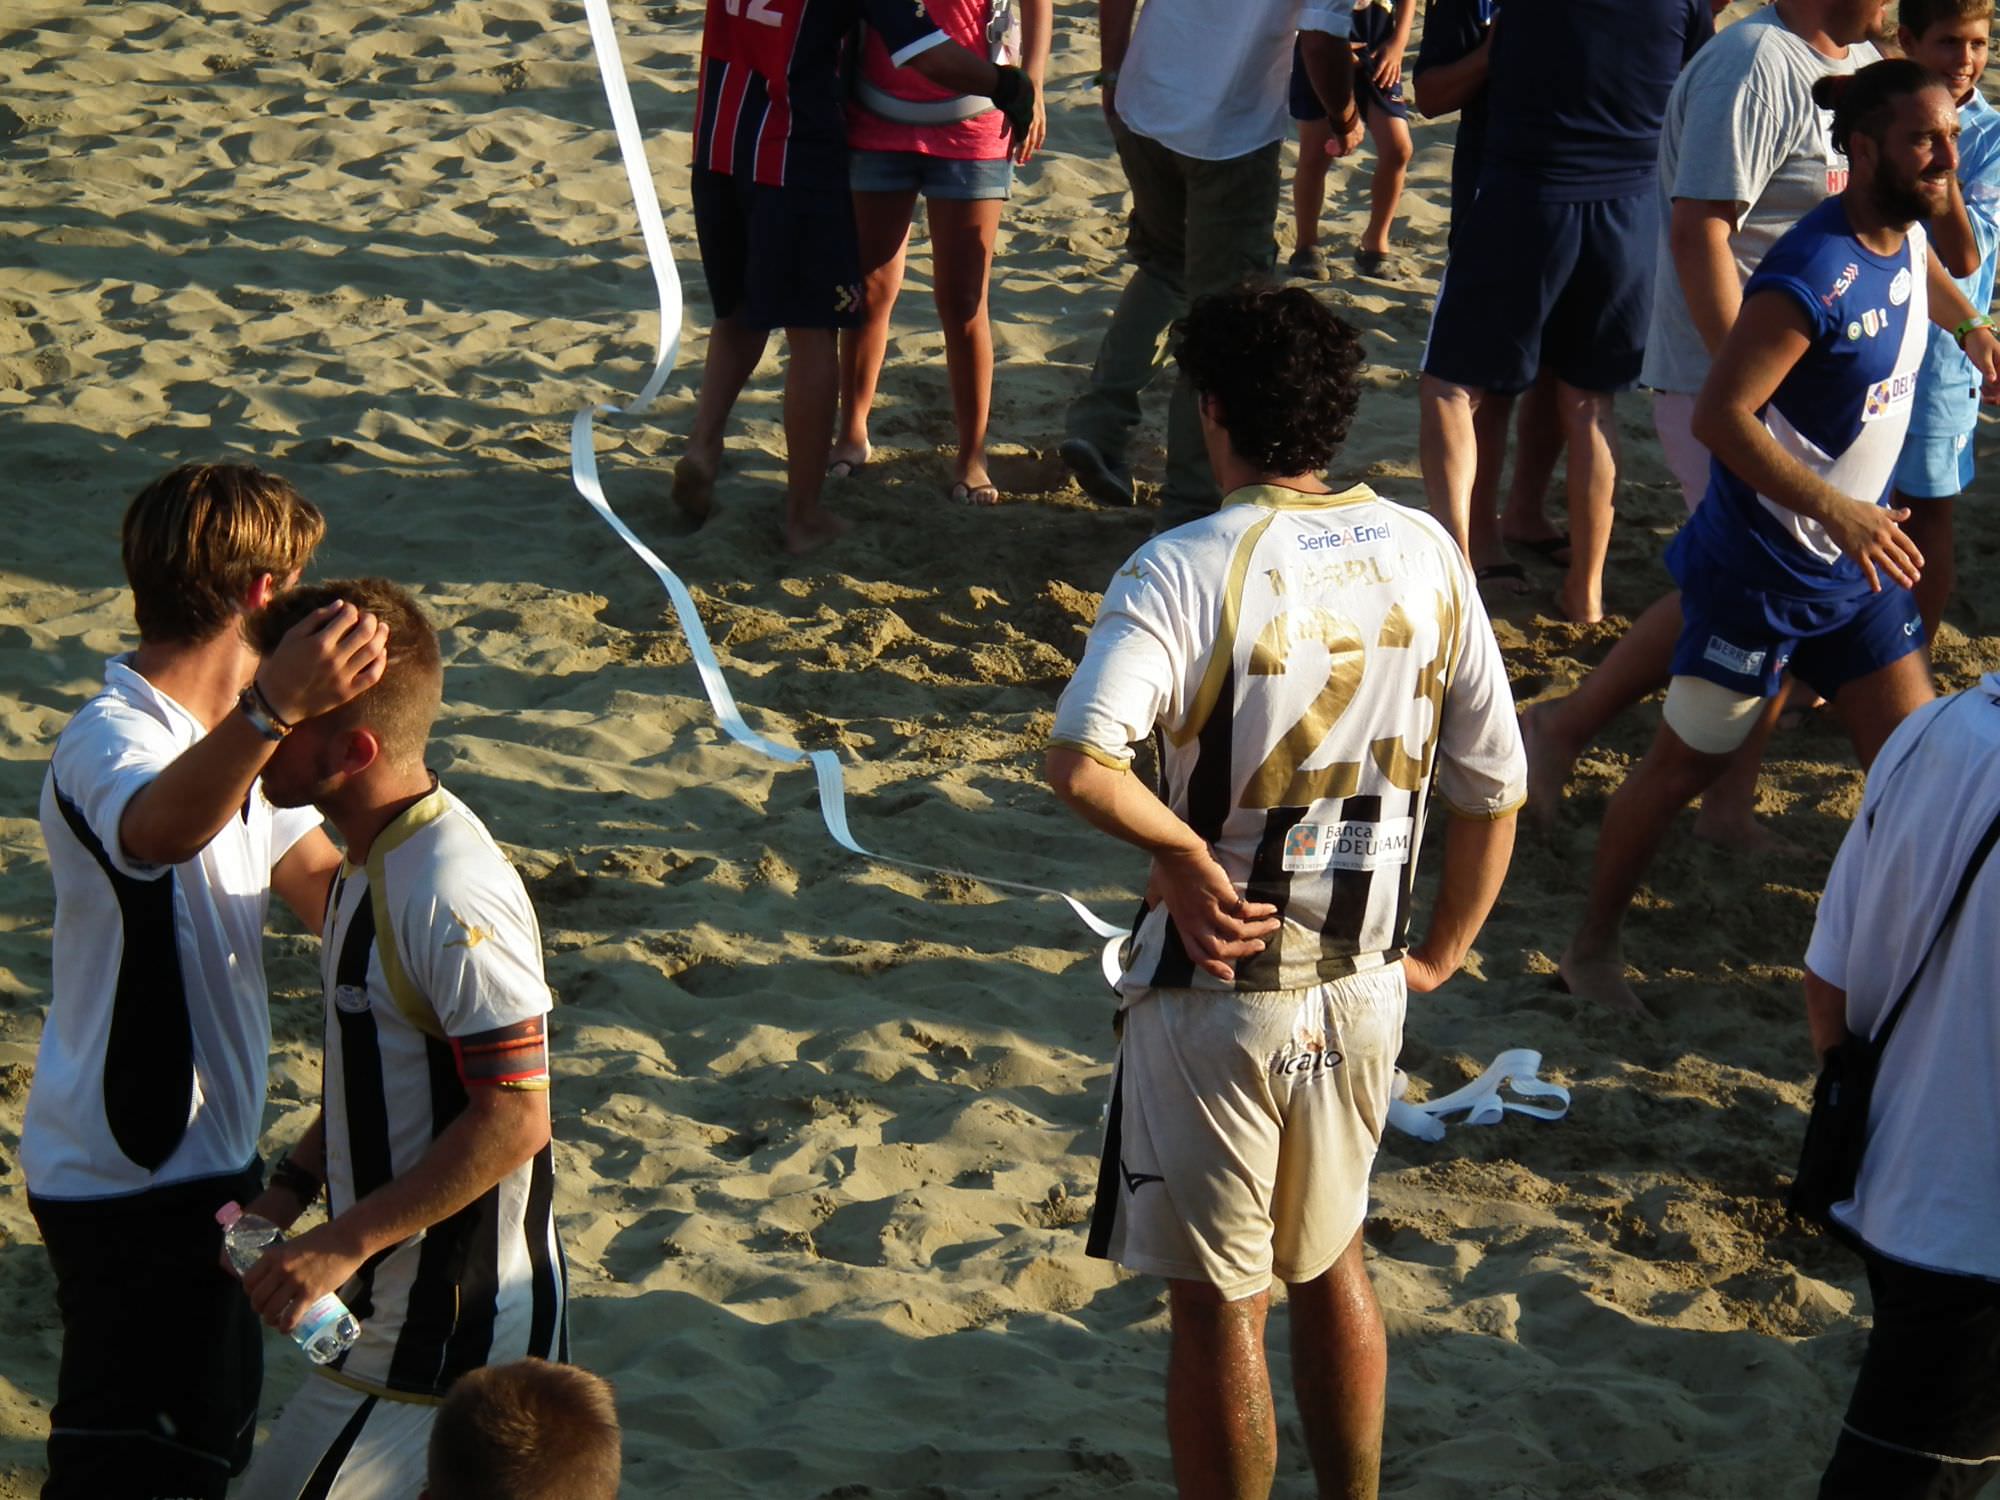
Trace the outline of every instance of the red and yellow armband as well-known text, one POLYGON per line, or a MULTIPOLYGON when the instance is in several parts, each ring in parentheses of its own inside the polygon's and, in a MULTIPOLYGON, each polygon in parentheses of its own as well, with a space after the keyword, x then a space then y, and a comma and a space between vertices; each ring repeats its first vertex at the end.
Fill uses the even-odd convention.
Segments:
POLYGON ((469 1088, 479 1086, 529 1090, 548 1089, 550 1081, 545 1018, 539 1016, 509 1026, 450 1039, 461 1082, 469 1088))

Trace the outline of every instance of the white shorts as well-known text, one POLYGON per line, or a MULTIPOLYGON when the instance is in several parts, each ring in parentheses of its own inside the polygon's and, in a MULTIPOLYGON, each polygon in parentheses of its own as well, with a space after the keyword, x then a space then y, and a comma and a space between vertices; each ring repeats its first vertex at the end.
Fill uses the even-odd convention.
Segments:
POLYGON ((1139 1272, 1212 1284, 1231 1300, 1263 1292, 1274 1275, 1291 1284, 1322 1275, 1347 1248, 1365 1218, 1369 1172, 1386 1122, 1406 1005, 1405 971, 1397 964, 1307 990, 1257 993, 1154 989, 1132 1001, 1125 1012, 1088 1251, 1139 1272))
POLYGON ((428 1442, 438 1406, 376 1397, 315 1374, 307 1379, 287 1404, 232 1496, 232 1500, 415 1500, 428 1482, 428 1442))

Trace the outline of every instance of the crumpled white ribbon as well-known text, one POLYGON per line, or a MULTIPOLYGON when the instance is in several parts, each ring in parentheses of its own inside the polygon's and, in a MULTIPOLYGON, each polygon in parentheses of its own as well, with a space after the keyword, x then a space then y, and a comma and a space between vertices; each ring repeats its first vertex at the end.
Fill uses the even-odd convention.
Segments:
POLYGON ((958 876, 1000 888, 1061 899, 1090 931, 1104 941, 1099 962, 1108 982, 1115 985, 1121 971, 1119 952, 1127 929, 1102 919, 1076 898, 1061 891, 879 853, 866 848, 854 837, 847 819, 842 768, 834 751, 804 751, 766 738, 748 727, 727 683, 693 599, 682 579, 615 514, 603 491, 594 455, 594 425, 596 417, 644 413, 661 391, 675 363, 680 345, 683 308, 682 292, 626 78, 608 0, 584 0, 593 44, 661 305, 657 362, 638 395, 622 407, 594 404, 579 411, 572 422, 572 478, 578 492, 651 571, 670 597, 712 709, 725 733, 738 744, 786 764, 809 762, 814 769, 822 821, 837 844, 858 856, 926 873, 958 876))
POLYGON ((1511 1049, 1500 1054, 1478 1079, 1440 1098, 1414 1104, 1401 1097, 1408 1085, 1408 1078, 1399 1068, 1387 1123, 1407 1134, 1426 1141, 1439 1141, 1447 1133, 1442 1116, 1464 1111, 1469 1125, 1496 1125, 1510 1112, 1544 1120, 1557 1120, 1567 1115, 1570 1099, 1568 1088, 1539 1079, 1540 1053, 1529 1049, 1511 1049), (1560 1101, 1560 1107, 1534 1106, 1503 1097, 1502 1087, 1511 1084, 1514 1093, 1524 1098, 1544 1098, 1560 1101))

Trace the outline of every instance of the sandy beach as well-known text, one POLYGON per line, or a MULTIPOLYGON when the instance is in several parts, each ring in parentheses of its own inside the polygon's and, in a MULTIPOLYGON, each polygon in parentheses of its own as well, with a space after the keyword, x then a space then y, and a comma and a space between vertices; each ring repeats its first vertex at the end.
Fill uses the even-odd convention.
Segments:
MULTIPOLYGON (((618 1386, 631 1496, 909 1500, 1171 1494, 1160 1398, 1167 1329, 1162 1289, 1083 1255, 1113 1038, 1094 942, 1060 904, 853 859, 821 830, 810 775, 733 747, 715 724, 661 591, 569 487, 568 417, 585 402, 628 398, 653 358, 652 289, 579 4, 510 0, 191 0, 187 4, 12 0, 0 36, 0 439, 9 472, 0 598, 0 1498, 37 1493, 60 1339, 51 1282, 17 1167, 22 1115, 48 989, 52 901, 34 810, 51 742, 134 634, 116 552, 119 514, 140 483, 181 459, 225 455, 286 473, 329 514, 317 574, 381 573, 416 587, 444 632, 447 701, 431 764, 507 845, 538 904, 554 988, 558 1209, 571 1260, 575 1354, 618 1386)), ((1385 1143, 1368 1243, 1393 1345, 1383 1494, 1419 1500, 1759 1500, 1807 1493, 1830 1446, 1866 1328, 1859 1262, 1780 1213, 1810 1090, 1797 961, 1862 779, 1837 727, 1811 721, 1774 745, 1763 811, 1804 857, 1754 861, 1675 835, 1629 930, 1650 1026, 1583 1009, 1549 980, 1574 919, 1604 800, 1654 731, 1657 703, 1633 713, 1583 759, 1551 838, 1526 842, 1469 973, 1412 1007, 1403 1065, 1425 1094, 1457 1088, 1505 1046, 1534 1046, 1575 1097, 1571 1117, 1385 1143)), ((1046 155, 1021 175, 995 270, 997 509, 949 505, 948 393, 919 230, 864 475, 828 489, 854 534, 804 562, 776 549, 783 452, 774 357, 740 405, 714 521, 692 533, 666 502, 666 477, 689 419, 708 315, 686 191, 699 5, 614 6, 689 302, 683 360, 652 416, 599 429, 610 498, 689 583, 754 728, 844 757, 857 836, 913 858, 1071 890, 1123 922, 1143 880, 1141 861, 1071 819, 1040 783, 1041 742, 1104 585, 1154 513, 1096 509, 1066 481, 1053 450, 1121 283, 1123 183, 1095 97, 1095 6, 1058 4, 1046 155)), ((1326 297, 1365 332, 1371 391, 1335 473, 1420 504, 1415 370, 1442 261, 1452 122, 1421 123, 1397 246, 1421 275, 1396 286, 1348 277, 1371 157, 1332 171, 1326 297)), ((1520 702, 1566 690, 1666 585, 1658 556, 1683 510, 1638 396, 1621 400, 1626 466, 1603 625, 1558 623, 1550 568, 1495 618, 1520 702)), ((268 947, 276 1034, 268 1145, 281 1150, 309 1120, 319 1084, 316 940, 283 925, 268 947)), ((1960 511, 1962 585, 1936 656, 1947 689, 2000 665, 1990 478, 1960 511)), ((1281 1496, 1311 1493, 1296 1417, 1281 1397, 1281 1496)), ((274 1411, 304 1366, 273 1340, 266 1405, 274 1411)), ((1153 401, 1141 480, 1158 479, 1165 390, 1153 401)), ((1282 1307, 1273 1318, 1274 1378, 1287 1379, 1282 1307)))

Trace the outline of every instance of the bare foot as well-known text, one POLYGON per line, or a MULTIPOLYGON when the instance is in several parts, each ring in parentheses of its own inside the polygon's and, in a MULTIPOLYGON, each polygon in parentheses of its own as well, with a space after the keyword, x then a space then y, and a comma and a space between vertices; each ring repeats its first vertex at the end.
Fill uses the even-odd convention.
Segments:
POLYGON ((1584 596, 1576 589, 1573 577, 1566 577, 1554 598, 1555 607, 1561 618, 1576 624, 1587 625, 1601 622, 1604 617, 1601 599, 1584 596))
POLYGON ((1519 717, 1528 764, 1526 809, 1531 822, 1545 830, 1553 826, 1564 796, 1568 777, 1583 746, 1564 738, 1557 731, 1554 719, 1559 700, 1531 704, 1519 717))
POLYGON ((1757 857, 1790 859, 1805 857, 1806 851, 1799 845, 1772 832, 1749 815, 1738 812, 1720 812, 1712 817, 1705 805, 1696 817, 1693 831, 1696 837, 1723 848, 1757 857))
POLYGON ((671 497, 674 503, 687 517, 698 525, 705 521, 712 511, 716 471, 713 467, 705 467, 691 457, 684 457, 675 466, 672 477, 671 497))
POLYGON ((786 552, 793 555, 803 555, 836 540, 851 529, 852 523, 822 508, 816 507, 805 514, 788 519, 784 533, 784 544, 786 552))
POLYGON ((1576 956, 1573 949, 1564 953, 1557 966, 1560 987, 1579 998, 1602 1005, 1613 1012, 1633 1019, 1648 1020, 1656 1019, 1625 980, 1623 958, 1585 958, 1576 956))
POLYGON ((872 446, 865 439, 859 442, 839 441, 834 444, 830 452, 827 473, 833 477, 845 479, 860 473, 867 465, 872 455, 872 446))

